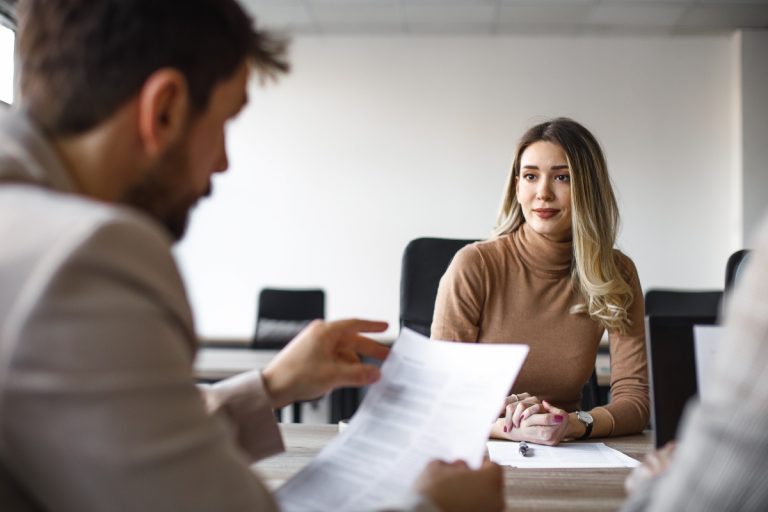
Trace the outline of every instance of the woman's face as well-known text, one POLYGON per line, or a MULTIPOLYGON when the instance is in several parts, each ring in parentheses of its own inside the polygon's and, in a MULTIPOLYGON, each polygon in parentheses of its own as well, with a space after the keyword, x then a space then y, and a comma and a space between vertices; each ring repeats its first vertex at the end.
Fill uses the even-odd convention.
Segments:
POLYGON ((520 174, 516 178, 516 194, 527 224, 535 231, 545 237, 554 241, 563 241, 570 240, 572 235, 571 218, 571 196, 570 171, 565 153, 559 145, 546 141, 538 141, 527 147, 521 156, 520 174))

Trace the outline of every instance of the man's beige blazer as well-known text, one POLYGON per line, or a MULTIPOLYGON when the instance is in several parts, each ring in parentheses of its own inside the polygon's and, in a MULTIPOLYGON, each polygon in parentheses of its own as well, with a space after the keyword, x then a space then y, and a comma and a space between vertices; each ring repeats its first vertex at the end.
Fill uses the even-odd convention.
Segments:
POLYGON ((164 230, 150 218, 129 209, 102 204, 78 196, 54 150, 22 113, 0 113, 0 508, 3 512, 36 510, 79 511, 199 511, 274 510, 272 496, 249 469, 249 461, 282 450, 282 443, 259 375, 255 371, 214 387, 204 403, 194 383, 192 367, 196 344, 191 311, 171 251, 171 241, 164 230), (224 412, 230 421, 221 422, 208 414, 205 402, 224 412))

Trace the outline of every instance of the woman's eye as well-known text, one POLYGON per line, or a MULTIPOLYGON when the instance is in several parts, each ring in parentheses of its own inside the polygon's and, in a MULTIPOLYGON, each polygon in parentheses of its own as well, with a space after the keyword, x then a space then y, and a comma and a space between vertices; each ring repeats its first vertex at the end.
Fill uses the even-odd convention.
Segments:
POLYGON ((566 174, 562 174, 564 175, 558 175, 554 178, 558 181, 565 182, 570 182, 570 176, 566 174))
POLYGON ((535 179, 535 175, 528 173, 523 175, 523 179, 528 181, 532 181, 535 179))

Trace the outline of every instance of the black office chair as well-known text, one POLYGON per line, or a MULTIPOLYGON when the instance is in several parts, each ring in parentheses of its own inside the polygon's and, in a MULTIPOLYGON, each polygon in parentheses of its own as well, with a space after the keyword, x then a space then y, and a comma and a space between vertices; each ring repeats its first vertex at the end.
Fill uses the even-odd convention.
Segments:
POLYGON ((739 280, 749 258, 750 251, 746 249, 742 249, 732 254, 729 258, 726 265, 725 282, 725 292, 729 293, 739 280))
MULTIPOLYGON (((257 321, 251 349, 280 350, 314 319, 325 319, 325 292, 320 289, 281 289, 265 288, 260 291, 257 309, 257 321)), ((301 409, 302 403, 294 403, 292 407, 294 421, 300 423, 302 419, 301 409)), ((283 418, 280 410, 274 412, 279 421, 283 418)))
POLYGON ((258 301, 256 326, 251 348, 258 349, 281 349, 314 319, 325 319, 325 292, 320 289, 280 289, 266 288, 261 290, 258 301))
POLYGON ((708 291, 673 290, 669 289, 651 289, 645 293, 645 316, 692 316, 717 317, 723 292, 718 290, 708 291))
POLYGON ((405 249, 402 260, 400 288, 400 326, 409 328, 426 336, 430 336, 434 308, 439 282, 457 251, 466 245, 477 241, 464 239, 419 238, 409 242, 405 249))
POLYGON ((582 390, 581 405, 581 410, 588 411, 598 406, 605 405, 607 402, 608 389, 603 393, 600 392, 600 388, 597 377, 596 370, 593 370, 592 374, 582 390), (606 394, 606 398, 602 397, 606 394))
POLYGON ((647 350, 650 382, 651 420, 656 448, 661 447, 675 437, 685 406, 689 399, 698 392, 696 373, 694 338, 694 325, 712 325, 716 323, 716 314, 708 315, 668 315, 650 315, 646 317, 646 346, 647 350))

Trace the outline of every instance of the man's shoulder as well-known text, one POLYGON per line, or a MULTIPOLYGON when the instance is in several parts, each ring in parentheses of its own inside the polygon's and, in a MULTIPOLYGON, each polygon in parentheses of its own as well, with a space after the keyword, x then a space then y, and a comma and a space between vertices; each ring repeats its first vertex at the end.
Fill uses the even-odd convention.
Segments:
POLYGON ((6 183, 0 185, 0 236, 5 240, 16 240, 48 244, 54 239, 79 238, 84 239, 108 226, 117 226, 129 230, 139 231, 170 248, 172 241, 170 237, 160 225, 145 215, 129 208, 94 200, 75 194, 59 192, 30 183, 6 183))
POLYGON ((177 289, 179 281, 171 253, 172 239, 162 227, 145 215, 127 208, 91 200, 77 195, 58 192, 28 184, 2 184, 0 188, 0 238, 3 242, 3 249, 0 253, 0 275, 7 286, 0 295, 0 311, 4 297, 9 300, 33 281, 53 279, 70 265, 84 262, 93 270, 99 269, 131 276, 135 279, 157 282, 160 287, 171 278, 170 286, 177 289))
POLYGON ((29 185, 1 185, 0 190, 0 239, 4 242, 0 255, 0 325, 22 325, 38 311, 46 311, 46 305, 76 302, 83 312, 92 312, 102 307, 112 311, 125 311, 132 307, 143 311, 156 307, 162 309, 167 318, 173 318, 192 336, 192 317, 183 284, 171 252, 172 240, 166 231, 149 217, 130 209, 29 185))

